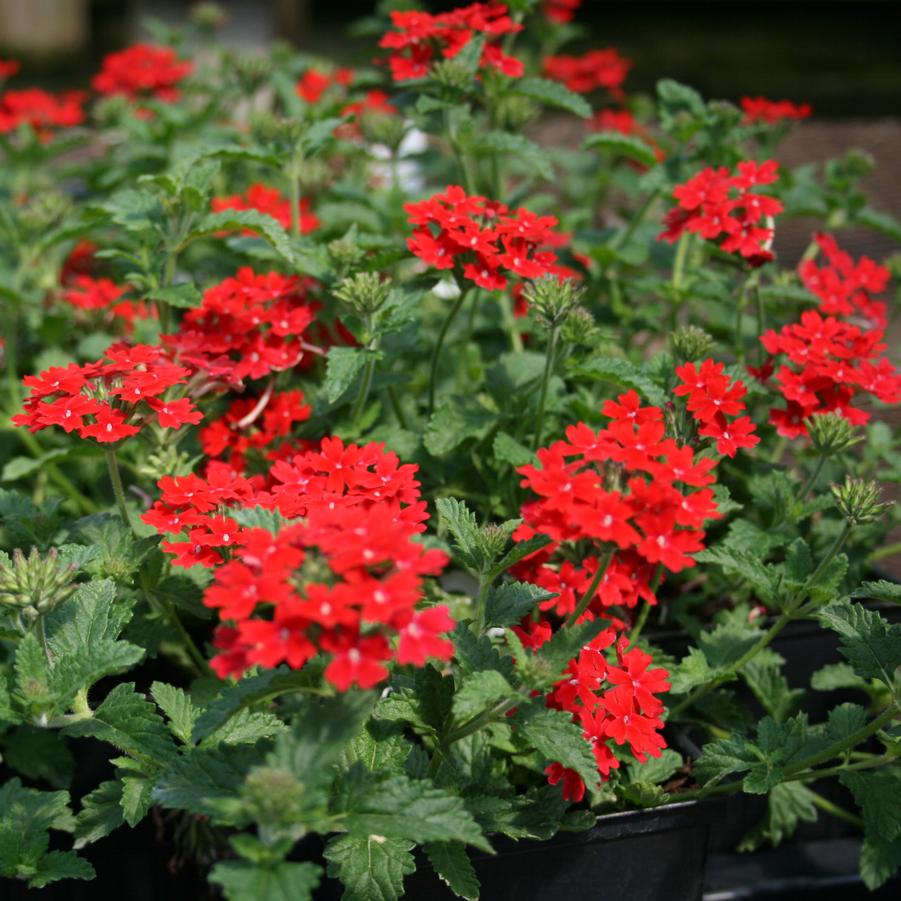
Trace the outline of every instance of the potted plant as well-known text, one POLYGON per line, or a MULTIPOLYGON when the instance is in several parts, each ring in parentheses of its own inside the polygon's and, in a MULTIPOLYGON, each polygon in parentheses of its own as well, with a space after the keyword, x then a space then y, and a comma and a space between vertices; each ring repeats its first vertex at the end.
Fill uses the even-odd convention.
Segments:
POLYGON ((897 233, 898 223, 868 208, 858 186, 867 162, 853 153, 820 172, 779 170, 773 148, 804 107, 747 98, 741 110, 665 78, 653 100, 623 93, 629 62, 612 50, 562 54, 576 4, 521 1, 377 16, 382 69, 357 73, 281 49, 262 59, 222 50, 213 39, 221 15, 204 6, 186 27, 106 57, 87 97, 0 93, 5 410, 0 499, 0 754, 0 873, 18 894, 125 883, 114 856, 158 894, 256 899, 552 896, 604 888, 605 898, 700 897, 708 848, 779 842, 823 810, 864 832, 860 872, 873 888, 895 872, 899 846, 897 730, 901 629, 867 601, 897 604, 899 588, 871 571, 892 518, 878 486, 899 478, 895 438, 873 412, 898 400, 901 381, 885 354, 887 266, 845 253, 831 234, 817 234, 797 269, 780 265, 773 247, 782 220, 814 211, 831 231, 848 222, 897 233), (810 691, 849 690, 855 700, 817 710, 782 672, 801 665, 780 638, 802 621, 836 634, 844 659, 812 672, 810 691), (533 127, 543 114, 590 121, 581 146, 551 147, 533 127), (161 872, 164 857, 182 866, 177 878, 161 872), (763 820, 743 838, 753 808, 763 820))

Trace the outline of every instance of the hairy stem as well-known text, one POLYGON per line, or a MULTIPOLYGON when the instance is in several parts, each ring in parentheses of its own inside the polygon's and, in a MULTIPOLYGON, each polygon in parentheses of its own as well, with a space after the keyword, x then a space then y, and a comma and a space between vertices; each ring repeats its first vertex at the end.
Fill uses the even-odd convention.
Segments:
POLYGON ((599 558, 597 570, 589 586, 580 599, 575 609, 565 621, 563 628, 569 628, 573 626, 584 613, 590 604, 608 568, 613 556, 613 551, 611 550, 605 553, 603 557, 599 558))
POLYGON ((120 516, 124 524, 133 529, 133 525, 131 521, 126 503, 124 489, 118 464, 115 449, 112 447, 106 447, 105 452, 110 480, 120 516))
POLYGON ((441 327, 431 358, 428 403, 428 416, 434 411, 437 376, 442 347, 448 330, 463 304, 467 294, 461 291, 444 321, 441 327))
POLYGON ((550 329, 548 344, 546 352, 545 363, 539 395, 534 436, 533 440, 532 449, 536 450, 541 444, 546 401, 549 384, 554 370, 558 329, 556 325, 552 325, 550 329))

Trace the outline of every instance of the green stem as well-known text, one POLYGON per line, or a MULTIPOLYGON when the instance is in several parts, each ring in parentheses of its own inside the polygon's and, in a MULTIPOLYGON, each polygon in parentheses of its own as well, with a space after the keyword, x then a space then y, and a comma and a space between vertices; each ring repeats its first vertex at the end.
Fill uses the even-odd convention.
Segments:
POLYGON ((442 347, 448 330, 450 326, 463 304, 467 294, 461 291, 441 327, 431 358, 428 403, 428 413, 430 417, 434 409, 437 375, 442 347))
POLYGON ((5 340, 3 349, 4 363, 8 394, 10 401, 10 407, 13 411, 20 409, 21 399, 20 386, 18 377, 17 362, 18 312, 18 306, 15 302, 9 305, 7 326, 5 330, 5 340))
POLYGON ((818 460, 816 465, 813 471, 800 490, 798 496, 799 501, 804 502, 808 495, 815 485, 816 481, 820 474, 827 458, 825 455, 821 455, 818 460))
POLYGON ((787 777, 785 781, 804 781, 815 779, 819 780, 838 776, 844 772, 870 769, 882 766, 890 762, 894 759, 891 755, 868 755, 867 759, 852 763, 844 763, 833 767, 816 770, 804 770, 787 777))
POLYGON ((650 610, 650 605, 647 600, 642 600, 638 616, 629 634, 630 645, 635 646, 648 618, 650 610))
MULTIPOLYGON (((770 644, 796 616, 798 609, 807 596, 810 586, 816 583, 817 578, 841 549, 850 533, 851 525, 846 521, 839 535, 806 582, 793 596, 786 605, 786 609, 769 629, 740 659, 730 666, 727 673, 700 686, 688 695, 670 711, 670 717, 674 718, 696 703, 729 677, 736 674, 770 644)), ((808 614, 810 610, 805 610, 800 613, 808 614)))
POLYGON ((105 454, 111 483, 121 519, 125 525, 133 529, 133 525, 131 521, 126 503, 124 489, 117 461, 115 449, 112 447, 106 447, 105 454))
POLYGON ((660 192, 660 188, 656 188, 650 192, 634 215, 626 228, 617 234, 609 244, 611 249, 617 249, 626 245, 644 219, 660 192))
POLYGON ((687 232, 683 232, 678 241, 671 278, 672 296, 670 315, 670 331, 675 331, 678 324, 678 313, 680 305, 679 293, 682 286, 683 274, 691 235, 687 232))
POLYGON ((201 652, 179 617, 173 603, 167 598, 161 598, 163 604, 165 616, 178 633, 184 643, 186 652, 193 663, 198 675, 203 676, 211 675, 212 673, 207 660, 201 652))
POLYGON ((500 306, 504 327, 510 340, 511 350, 517 353, 521 353, 524 348, 522 336, 517 326, 515 317, 513 313, 512 301, 505 293, 498 298, 500 306))
POLYGON ((300 176, 299 167, 292 167, 288 174, 290 202, 291 206, 290 210, 291 216, 290 228, 292 236, 296 238, 300 236, 300 204, 301 200, 300 191, 300 176))
POLYGON ((810 799, 814 805, 826 813, 855 827, 862 830, 864 827, 864 821, 859 817, 850 812, 808 788, 810 799))
POLYGON ((901 541, 878 548, 868 556, 868 562, 874 562, 894 555, 901 552, 901 541))
POLYGON ((604 554, 598 561, 598 568, 589 586, 580 599, 575 609, 565 621, 563 628, 569 628, 573 626, 584 613, 587 609, 608 568, 613 556, 613 551, 611 550, 604 554))
POLYGON ((501 701, 472 718, 447 735, 446 746, 452 744, 494 722, 511 710, 522 701, 522 697, 518 695, 513 698, 508 698, 501 701))
POLYGON ((378 346, 378 340, 374 338, 369 347, 363 374, 363 378, 351 414, 351 423, 355 426, 365 406, 372 384, 376 363, 376 356, 375 352, 378 346))
POLYGON ((37 618, 36 629, 40 643, 47 662, 51 667, 53 665, 53 661, 46 635, 45 620, 44 616, 42 615, 37 618))
POLYGON ((389 385, 387 389, 388 398, 398 423, 403 430, 408 430, 408 424, 401 403, 394 385, 389 385))
POLYGON ((558 332, 557 325, 551 325, 544 367, 537 408, 535 430, 532 449, 537 450, 541 444, 546 401, 549 384, 553 373, 558 332))

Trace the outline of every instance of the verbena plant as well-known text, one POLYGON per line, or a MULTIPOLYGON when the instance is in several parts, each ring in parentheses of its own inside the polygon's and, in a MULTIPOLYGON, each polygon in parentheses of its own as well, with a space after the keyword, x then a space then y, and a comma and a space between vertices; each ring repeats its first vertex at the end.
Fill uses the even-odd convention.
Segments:
POLYGON ((203 6, 189 26, 107 57, 87 92, 53 95, 8 83, 0 96, 0 286, 5 374, 0 567, 0 747, 8 776, 0 791, 0 875, 35 886, 94 875, 81 850, 162 807, 183 845, 231 901, 309 897, 327 870, 353 899, 395 899, 420 860, 465 899, 480 893, 468 849, 490 852, 498 836, 532 840, 590 826, 601 813, 739 791, 768 796, 768 814, 744 844, 776 843, 824 809, 863 829, 862 874, 875 887, 901 862, 899 727, 901 632, 870 601, 899 602, 899 587, 872 575, 892 519, 878 492, 901 473, 897 439, 878 411, 899 399, 901 380, 885 354, 890 265, 847 255, 831 232, 855 224, 899 238, 901 224, 869 206, 858 185, 871 163, 862 153, 788 171, 771 158, 791 119, 810 115, 807 107, 746 97, 740 108, 663 79, 653 99, 623 92, 629 63, 612 50, 563 55, 577 2, 520 0, 435 14, 381 11, 362 28, 382 37, 376 67, 352 72, 280 47, 263 56, 237 54, 214 44, 217 10, 203 6), (799 618, 833 631, 845 658, 790 686, 773 639, 799 618), (81 798, 68 793, 84 737, 107 744, 111 776, 81 798), (780 265, 773 248, 781 223, 812 215, 821 225, 797 267, 780 265), (818 723, 799 711, 806 692, 856 691, 818 723), (837 776, 861 809, 845 810, 810 787, 837 776), (670 628, 694 636, 681 660, 654 648, 670 628), (302 839, 313 832, 326 839, 322 858, 304 861, 302 839), (696 760, 667 745, 688 731, 703 751, 696 760))

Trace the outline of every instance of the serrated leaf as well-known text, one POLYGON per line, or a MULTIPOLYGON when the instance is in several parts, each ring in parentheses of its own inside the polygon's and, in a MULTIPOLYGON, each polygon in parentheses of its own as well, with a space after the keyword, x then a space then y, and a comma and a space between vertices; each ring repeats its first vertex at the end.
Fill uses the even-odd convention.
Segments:
POLYGON ((244 861, 224 861, 216 864, 210 872, 209 881, 221 887, 227 901, 310 901, 321 879, 322 868, 311 862, 295 862, 283 861, 271 866, 258 865, 244 861))
POLYGON ((881 771, 869 772, 844 771, 838 776, 842 784, 850 790, 862 812, 866 835, 873 836, 885 841, 892 841, 901 836, 901 781, 896 774, 881 771))
POLYGON ((558 629, 547 642, 542 645, 537 654, 549 664, 549 676, 553 677, 555 681, 561 677, 569 662, 575 658, 583 646, 590 643, 608 624, 601 618, 579 623, 565 629, 558 629))
POLYGON ((612 383, 626 389, 634 389, 653 405, 664 406, 668 399, 663 391, 644 370, 624 358, 609 356, 596 355, 573 366, 573 373, 587 377, 612 383))
POLYGON ((517 715, 517 731, 549 762, 556 762, 578 773, 590 790, 599 782, 597 764, 590 746, 582 735, 583 729, 573 721, 570 713, 560 710, 546 708, 528 717, 517 715))
POLYGON ((896 669, 901 663, 901 624, 890 624, 876 612, 844 600, 822 607, 817 614, 822 622, 843 637, 840 649, 858 675, 865 679, 878 679, 891 689, 896 669))
POLYGON ((815 822, 817 818, 817 809, 814 803, 816 796, 801 782, 787 782, 776 786, 769 794, 767 813, 763 821, 743 841, 738 850, 753 850, 764 840, 768 840, 774 847, 793 834, 801 822, 815 822))
POLYGON ((73 851, 50 851, 39 859, 36 865, 34 875, 27 881, 30 888, 40 889, 52 883, 65 879, 76 879, 89 880, 95 878, 96 874, 92 865, 86 860, 77 856, 73 851))
POLYGON ((272 738, 283 732, 287 727, 284 722, 272 713, 242 709, 229 719, 221 726, 203 740, 204 746, 212 746, 217 744, 238 745, 236 744, 254 743, 265 738, 272 738))
POLYGON ((791 689, 785 677, 779 669, 783 661, 775 655, 769 656, 764 652, 757 655, 742 668, 741 675, 765 711, 778 722, 783 721, 793 713, 804 693, 802 689, 791 689))
POLYGON ((453 712, 458 721, 462 722, 502 700, 509 698, 515 694, 513 688, 500 672, 493 670, 482 670, 466 676, 453 698, 453 712))
POLYGON ((778 596, 779 575, 776 569, 763 563, 759 556, 754 552, 721 545, 703 550, 694 555, 696 562, 720 566, 727 575, 738 577, 747 583, 754 591, 757 598, 766 603, 774 603, 778 596))
POLYGON ((826 729, 826 736, 830 744, 844 740, 865 726, 867 721, 867 715, 865 709, 859 705, 850 703, 843 703, 829 711, 826 729))
POLYGON ((901 604, 901 583, 891 582, 885 580, 865 581, 849 595, 852 598, 859 598, 875 600, 888 601, 901 604))
POLYGON ((890 237, 895 241, 901 242, 901 222, 895 217, 882 211, 878 211, 870 207, 864 207, 855 212, 854 217, 855 222, 872 228, 890 237))
POLYGON ((591 107, 582 97, 558 82, 542 78, 528 77, 517 80, 513 85, 513 89, 516 93, 549 106, 564 110, 582 118, 589 118, 592 113, 591 107))
POLYGON ((460 797, 435 786, 428 780, 414 780, 402 775, 391 775, 378 779, 372 779, 351 799, 345 826, 350 834, 365 837, 373 834, 420 843, 435 841, 460 841, 490 852, 492 848, 460 797))
POLYGON ((504 627, 518 623, 535 609, 538 603, 553 598, 553 593, 531 583, 519 582, 507 582, 490 590, 486 601, 485 620, 487 626, 504 627))
POLYGON ((454 539, 455 556, 467 568, 477 573, 492 562, 488 557, 486 542, 480 530, 476 517, 468 508, 465 502, 454 498, 445 497, 436 499, 435 505, 440 517, 441 524, 447 527, 454 539))
POLYGON ((156 681, 151 686, 151 694, 158 705, 168 719, 170 728, 174 735, 185 744, 190 744, 193 727, 201 713, 200 708, 196 707, 183 689, 156 681))
POLYGON ((604 131, 590 134, 583 142, 583 146, 587 149, 599 148, 619 156, 624 156, 647 166, 652 166, 656 164, 657 160, 654 150, 648 143, 640 138, 613 131, 604 131))
POLYGON ((124 821, 123 809, 121 803, 123 786, 119 780, 110 780, 102 783, 94 790, 81 799, 82 810, 76 816, 74 836, 74 847, 76 851, 106 836, 122 825, 124 821))
POLYGON ((671 693, 680 695, 686 694, 698 686, 709 681, 716 675, 716 671, 712 669, 703 652, 698 647, 692 647, 670 673, 671 693))
POLYGON ((411 842, 374 835, 361 837, 348 835, 331 838, 323 854, 328 863, 327 872, 329 876, 340 879, 345 888, 342 901, 396 901, 402 896, 404 878, 415 871, 416 867, 411 851, 414 846, 411 842))
POLYGON ((323 385, 328 403, 335 403, 352 385, 363 368, 366 362, 366 354, 363 348, 351 347, 333 346, 329 350, 326 360, 326 373, 323 385))
POLYGON ((901 864, 901 836, 891 841, 886 841, 877 836, 865 836, 861 846, 860 859, 860 872, 864 883, 870 891, 875 891, 896 874, 901 864))
POLYGON ((405 762, 412 749, 410 744, 400 729, 392 723, 384 721, 380 722, 369 720, 346 747, 341 756, 341 767, 348 770, 354 763, 359 763, 370 772, 386 771, 393 773, 404 773, 405 762))
POLYGON ((868 691, 869 683, 856 674, 853 667, 847 663, 835 663, 823 667, 811 676, 811 687, 818 691, 831 691, 848 688, 857 689, 868 691))
POLYGON ((665 119, 685 111, 696 118, 704 116, 706 109, 703 99, 696 90, 669 78, 664 78, 657 82, 657 93, 665 119))
POLYGON ((464 845, 457 842, 438 842, 425 845, 424 850, 437 876, 445 883, 456 896, 471 901, 478 901, 480 888, 479 880, 468 856, 464 845))
POLYGON ((499 577, 517 563, 536 551, 550 544, 552 540, 548 535, 537 534, 526 540, 515 542, 511 549, 495 563, 489 575, 491 579, 499 577))
POLYGON ((129 826, 134 827, 145 817, 149 809, 151 801, 151 790, 153 786, 152 781, 146 778, 133 776, 123 776, 122 781, 122 790, 120 802, 125 821, 129 826))
POLYGON ((476 155, 505 154, 525 165, 538 176, 549 181, 554 179, 554 169, 549 154, 535 142, 520 134, 494 130, 479 134, 473 148, 476 155))
POLYGON ((683 764, 682 756, 677 752, 668 748, 662 750, 659 758, 648 757, 644 763, 630 762, 628 766, 628 777, 630 782, 640 782, 655 785, 665 782, 670 779, 673 775, 683 764))
POLYGON ((695 776, 705 786, 718 783, 727 776, 746 772, 761 759, 755 752, 752 744, 745 737, 734 736, 707 743, 695 765, 695 776))
POLYGON ((741 659, 745 653, 757 643, 762 633, 751 625, 742 625, 732 622, 718 624, 713 630, 701 633, 698 640, 698 645, 714 670, 726 671, 741 659))
POLYGON ((497 414, 489 410, 473 397, 455 396, 442 399, 426 426, 423 438, 424 447, 435 457, 441 457, 447 455, 467 439, 478 436, 489 426, 497 420, 497 414))
POLYGON ((142 695, 136 692, 134 683, 120 683, 114 687, 90 718, 77 721, 65 727, 65 734, 78 737, 93 737, 109 743, 149 768, 151 772, 163 767, 175 754, 175 746, 161 717, 157 714, 155 706, 142 695))
POLYGON ((504 462, 516 467, 535 462, 535 455, 531 450, 504 431, 499 431, 495 437, 492 446, 495 459, 500 462, 504 462))
POLYGON ((196 286, 190 282, 176 285, 154 289, 146 295, 146 299, 165 303, 169 306, 182 309, 194 309, 202 304, 203 296, 196 286))

